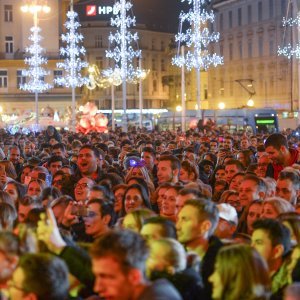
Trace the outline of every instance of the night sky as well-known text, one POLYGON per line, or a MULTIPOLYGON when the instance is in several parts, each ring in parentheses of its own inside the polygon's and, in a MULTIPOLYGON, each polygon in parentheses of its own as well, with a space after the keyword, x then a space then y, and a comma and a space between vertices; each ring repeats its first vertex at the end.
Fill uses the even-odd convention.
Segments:
MULTIPOLYGON (((187 5, 179 0, 132 0, 133 8, 133 12, 136 18, 138 24, 145 24, 147 28, 151 30, 175 33, 178 31, 179 20, 179 16, 181 9, 186 9, 187 5)), ((115 1, 113 0, 81 0, 75 7, 75 9, 79 14, 81 21, 105 20, 109 20, 111 16, 105 15, 102 16, 100 15, 94 17, 86 16, 86 5, 108 6, 112 6, 115 1)))

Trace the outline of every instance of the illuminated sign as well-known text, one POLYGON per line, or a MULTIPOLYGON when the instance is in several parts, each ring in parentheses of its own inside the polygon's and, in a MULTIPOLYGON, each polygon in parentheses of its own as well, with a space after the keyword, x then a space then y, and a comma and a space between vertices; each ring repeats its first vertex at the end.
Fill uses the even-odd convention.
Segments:
POLYGON ((98 6, 98 7, 95 5, 87 5, 86 8, 86 15, 89 16, 96 16, 97 14, 100 15, 109 15, 113 13, 113 14, 117 14, 119 12, 113 9, 115 8, 112 6, 98 6))
POLYGON ((259 124, 274 124, 275 120, 270 120, 264 119, 266 120, 257 120, 256 123, 259 124))

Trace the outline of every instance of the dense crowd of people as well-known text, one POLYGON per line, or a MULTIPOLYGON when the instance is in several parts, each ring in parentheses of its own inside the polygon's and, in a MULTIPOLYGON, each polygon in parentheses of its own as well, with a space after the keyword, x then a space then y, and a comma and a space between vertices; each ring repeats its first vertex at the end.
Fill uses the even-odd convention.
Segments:
POLYGON ((49 127, 44 132, 27 134, 0 131, 0 299, 59 300, 75 299, 136 300, 210 300, 264 300, 271 299, 300 300, 300 141, 288 132, 268 134, 230 133, 208 128, 197 129, 184 132, 131 130, 127 133, 117 128, 116 132, 80 134, 49 127))

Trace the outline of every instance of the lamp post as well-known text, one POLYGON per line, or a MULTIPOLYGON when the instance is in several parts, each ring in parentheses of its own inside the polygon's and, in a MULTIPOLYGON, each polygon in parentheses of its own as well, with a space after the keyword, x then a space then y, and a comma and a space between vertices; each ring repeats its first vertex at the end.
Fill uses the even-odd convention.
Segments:
POLYGON ((31 13, 33 16, 33 21, 34 25, 31 29, 32 35, 29 39, 33 41, 33 45, 29 47, 27 51, 32 54, 32 58, 25 59, 25 63, 28 63, 30 66, 29 70, 23 72, 30 77, 31 77, 31 81, 27 84, 21 86, 22 89, 27 90, 34 92, 35 96, 35 102, 36 124, 38 127, 39 123, 38 97, 38 92, 42 92, 52 87, 50 85, 45 83, 41 78, 43 75, 47 75, 47 71, 41 68, 41 64, 47 63, 47 60, 41 56, 43 49, 40 47, 39 42, 41 40, 41 36, 39 35, 40 29, 38 26, 38 13, 49 13, 51 9, 46 2, 42 2, 38 0, 33 0, 30 4, 26 3, 25 5, 21 6, 21 11, 25 13, 31 13))

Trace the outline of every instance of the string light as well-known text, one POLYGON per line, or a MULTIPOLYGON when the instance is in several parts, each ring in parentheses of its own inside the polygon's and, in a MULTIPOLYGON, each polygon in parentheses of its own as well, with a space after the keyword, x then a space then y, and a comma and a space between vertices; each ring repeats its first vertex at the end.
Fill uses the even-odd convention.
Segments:
POLYGON ((76 20, 78 15, 73 9, 67 12, 67 17, 68 19, 65 24, 65 28, 67 29, 67 33, 61 35, 61 38, 64 43, 66 43, 66 46, 60 48, 60 54, 65 58, 63 62, 58 62, 57 67, 65 70, 65 73, 63 77, 59 77, 54 80, 56 84, 71 88, 80 87, 83 85, 88 84, 89 80, 87 77, 83 77, 81 73, 82 69, 88 67, 88 63, 81 60, 80 56, 84 56, 86 52, 85 48, 79 45, 83 42, 83 35, 78 32, 78 28, 82 25, 76 20))
POLYGON ((28 77, 29 81, 21 85, 20 88, 22 90, 29 91, 35 93, 41 93, 53 87, 49 83, 44 82, 44 76, 48 75, 50 72, 41 66, 47 64, 47 58, 43 57, 42 54, 45 50, 39 44, 42 39, 40 34, 41 30, 38 26, 33 26, 31 29, 31 34, 28 39, 34 43, 24 50, 30 55, 24 59, 25 64, 29 65, 29 68, 26 70, 22 70, 22 75, 28 77))
POLYGON ((115 33, 110 32, 109 39, 110 45, 115 45, 115 47, 106 51, 106 57, 114 60, 115 64, 114 68, 110 68, 103 71, 103 75, 111 80, 114 85, 120 85, 125 80, 131 83, 136 83, 139 81, 141 74, 146 71, 133 67, 133 59, 141 57, 141 50, 135 50, 131 44, 138 41, 139 38, 137 32, 134 33, 127 30, 136 25, 136 20, 134 16, 132 18, 128 13, 132 8, 132 4, 128 1, 122 0, 116 2, 113 9, 116 16, 111 19, 111 26, 118 27, 115 33))
MULTIPOLYGON (((291 59, 293 57, 300 59, 300 43, 297 43, 294 48, 291 44, 292 43, 289 43, 285 46, 281 47, 279 46, 277 52, 279 56, 281 55, 285 56, 289 59, 291 59)), ((298 14, 296 18, 283 18, 283 26, 286 27, 290 27, 297 26, 299 29, 300 23, 300 15, 298 14)))
POLYGON ((189 5, 192 5, 188 12, 181 12, 180 17, 180 28, 179 33, 175 36, 175 40, 178 44, 177 55, 172 59, 172 63, 180 67, 186 66, 189 71, 193 69, 199 70, 203 69, 207 70, 211 66, 215 66, 223 64, 223 57, 220 56, 214 53, 210 54, 208 50, 209 43, 219 42, 219 33, 215 32, 210 32, 207 25, 214 22, 214 13, 204 8, 207 3, 207 0, 181 0, 181 2, 187 1, 189 5), (188 49, 183 57, 180 53, 180 47, 185 44, 188 49), (186 21, 190 27, 183 33, 183 26, 186 21))

